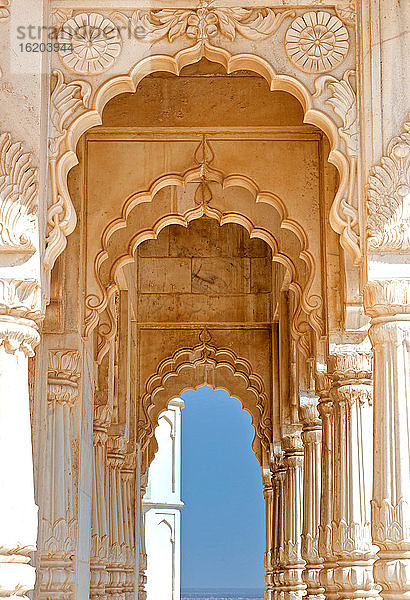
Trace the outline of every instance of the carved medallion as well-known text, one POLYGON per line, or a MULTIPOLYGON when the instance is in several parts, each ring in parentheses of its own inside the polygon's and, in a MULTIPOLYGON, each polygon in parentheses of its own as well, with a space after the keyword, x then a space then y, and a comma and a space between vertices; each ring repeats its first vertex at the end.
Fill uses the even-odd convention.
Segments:
POLYGON ((118 30, 110 20, 97 13, 82 13, 68 20, 62 27, 58 40, 61 47, 59 54, 62 61, 68 68, 78 74, 87 75, 97 74, 111 67, 121 52, 122 40, 118 30))
POLYGON ((285 47, 290 60, 299 68, 308 73, 317 73, 330 71, 343 61, 347 54, 349 47, 348 31, 339 18, 326 12, 319 11, 317 12, 309 12, 295 19, 287 31, 285 39, 285 47))

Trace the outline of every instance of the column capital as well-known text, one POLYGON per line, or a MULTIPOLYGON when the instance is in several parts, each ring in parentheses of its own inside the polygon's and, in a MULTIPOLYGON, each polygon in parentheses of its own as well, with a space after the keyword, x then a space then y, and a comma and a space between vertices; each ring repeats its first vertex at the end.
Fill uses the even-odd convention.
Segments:
POLYGON ((12 354, 18 351, 22 351, 25 355, 30 357, 34 356, 34 349, 40 341, 40 337, 36 323, 29 319, 8 315, 0 314, 0 347, 3 346, 6 352, 12 354))
POLYGON ((72 407, 78 397, 78 384, 80 377, 80 354, 78 350, 66 349, 50 349, 48 355, 48 399, 49 403, 55 403, 72 407))
POLYGON ((301 394, 299 400, 299 415, 304 427, 303 428, 304 430, 313 429, 320 429, 321 425, 320 418, 318 410, 319 398, 316 396, 309 394, 301 394))
POLYGON ((366 380, 370 383, 372 376, 372 352, 368 349, 361 345, 349 344, 341 344, 339 345, 332 345, 328 359, 328 365, 329 375, 333 386, 338 386, 343 385, 351 380, 355 381, 366 380))
POLYGON ((396 318, 404 318, 410 320, 410 279, 392 279, 390 280, 377 280, 368 282, 364 289, 364 305, 366 314, 373 319, 381 317, 387 318, 387 320, 393 320, 396 318))

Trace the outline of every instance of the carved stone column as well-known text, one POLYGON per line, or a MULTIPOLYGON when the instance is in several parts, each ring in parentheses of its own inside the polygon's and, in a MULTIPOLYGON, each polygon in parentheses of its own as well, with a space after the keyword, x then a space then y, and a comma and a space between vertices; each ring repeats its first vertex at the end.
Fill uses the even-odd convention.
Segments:
POLYGON ((371 319, 370 337, 374 352, 374 462, 372 516, 372 530, 373 542, 380 548, 374 568, 375 581, 382 586, 381 594, 384 600, 404 600, 410 598, 410 441, 410 280, 375 281, 368 284, 365 290, 365 309, 371 319))
POLYGON ((334 480, 334 409, 333 404, 329 396, 329 383, 326 376, 323 373, 318 375, 317 385, 317 389, 320 400, 318 406, 318 410, 322 423, 321 482, 321 491, 319 537, 318 542, 319 554, 323 561, 323 566, 319 574, 320 584, 324 588, 326 600, 336 600, 338 596, 337 589, 334 579, 334 570, 337 565, 332 548, 332 514, 334 490, 333 484, 334 480))
POLYGON ((34 355, 34 347, 39 343, 39 336, 36 324, 31 320, 19 317, 25 311, 13 310, 12 306, 25 303, 18 291, 27 296, 29 290, 25 282, 6 282, 0 281, 0 313, 5 312, 9 314, 0 314, 0 555, 0 598, 28 597, 24 594, 34 588, 35 574, 34 568, 29 565, 31 554, 35 549, 37 536, 37 508, 34 501, 33 470, 28 380, 28 357, 34 355))
POLYGON ((73 559, 76 549, 76 520, 74 516, 74 505, 72 459, 72 409, 78 398, 78 383, 80 376, 79 366, 80 358, 79 352, 75 350, 58 350, 49 350, 48 359, 48 421, 46 457, 46 478, 45 487, 48 491, 42 517, 42 542, 40 550, 40 576, 39 597, 43 600, 69 600, 73 598, 74 588, 74 568, 73 559))
POLYGON ((273 541, 272 537, 273 531, 273 492, 272 475, 270 469, 268 468, 263 469, 263 491, 265 503, 265 551, 264 558, 265 580, 265 585, 264 600, 273 600, 273 578, 272 547, 273 541))
POLYGON ((275 458, 272 477, 273 507, 273 523, 272 558, 272 566, 273 600, 279 600, 282 596, 282 591, 284 583, 284 568, 283 561, 284 557, 283 552, 284 547, 285 497, 285 483, 286 471, 283 462, 283 454, 278 454, 275 458))
POLYGON ((306 586, 303 581, 302 574, 305 564, 301 554, 302 517, 303 513, 303 448, 300 431, 295 431, 290 434, 284 436, 282 440, 284 455, 284 465, 286 470, 285 481, 285 511, 284 534, 284 600, 298 600, 306 594, 306 586))
POLYGON ((322 428, 317 408, 318 398, 303 395, 300 399, 300 417, 303 424, 302 439, 304 449, 303 518, 301 554, 306 563, 303 573, 303 580, 307 587, 307 598, 314 600, 322 600, 324 590, 319 581, 319 576, 323 561, 319 556, 318 545, 320 513, 321 478, 321 450, 322 428))
POLYGON ((136 469, 135 460, 135 455, 131 454, 127 454, 123 465, 121 471, 122 494, 123 500, 124 528, 124 535, 126 550, 125 579, 124 586, 125 600, 134 600, 135 596, 135 520, 133 495, 135 473, 136 469))
POLYGON ((104 600, 106 588, 109 582, 109 575, 107 570, 109 538, 107 509, 105 468, 106 456, 106 446, 108 438, 108 428, 111 418, 111 408, 107 405, 100 405, 95 407, 95 413, 93 433, 93 446, 94 450, 93 465, 93 493, 92 516, 91 547, 90 567, 91 571, 90 600, 104 600))
POLYGON ((121 482, 121 469, 124 460, 126 447, 126 440, 121 436, 109 435, 107 454, 108 478, 109 520, 109 553, 107 570, 110 576, 109 583, 106 589, 107 597, 113 600, 125 600, 125 595, 124 591, 125 579, 126 550, 124 532, 123 490, 121 482))
POLYGON ((343 600, 365 599, 379 597, 373 578, 374 551, 372 545, 370 526, 370 506, 372 482, 372 455, 373 433, 372 429, 373 417, 371 377, 371 352, 364 347, 352 344, 342 344, 334 347, 329 358, 328 367, 332 385, 330 392, 334 407, 334 492, 332 530, 332 549, 338 564, 334 571, 334 579, 339 591, 338 599, 343 600))

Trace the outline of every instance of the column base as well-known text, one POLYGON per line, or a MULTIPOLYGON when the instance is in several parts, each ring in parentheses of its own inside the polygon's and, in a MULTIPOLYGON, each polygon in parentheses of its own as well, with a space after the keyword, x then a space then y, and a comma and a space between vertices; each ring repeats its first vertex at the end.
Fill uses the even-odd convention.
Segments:
POLYGON ((374 564, 374 577, 376 581, 381 587, 380 596, 385 600, 410 600, 410 551, 394 552, 389 552, 379 551, 378 558, 374 564))
POLYGON ((40 579, 38 600, 72 600, 74 594, 73 590, 75 577, 72 562, 70 558, 62 557, 49 557, 41 559, 39 574, 40 579))
POLYGON ((374 559, 370 560, 359 560, 355 561, 349 560, 339 560, 338 565, 334 570, 334 581, 339 591, 339 600, 359 600, 380 599, 377 587, 375 585, 373 575, 373 567, 374 559))
POLYGON ((339 600, 339 591, 335 583, 334 576, 334 571, 338 566, 336 562, 330 561, 325 561, 319 575, 320 583, 324 590, 324 595, 326 600, 339 600))
POLYGON ((302 574, 303 580, 306 586, 306 594, 305 598, 308 600, 325 600, 324 589, 320 583, 320 572, 322 568, 321 564, 317 565, 312 565, 306 566, 302 574))

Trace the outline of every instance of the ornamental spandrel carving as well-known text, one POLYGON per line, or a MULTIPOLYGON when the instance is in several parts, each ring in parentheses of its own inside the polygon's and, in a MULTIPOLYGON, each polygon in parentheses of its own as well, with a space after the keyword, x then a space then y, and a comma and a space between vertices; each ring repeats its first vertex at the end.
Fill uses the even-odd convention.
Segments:
POLYGON ((69 125, 72 119, 88 109, 91 92, 91 86, 87 81, 76 81, 66 82, 61 71, 57 70, 53 72, 54 80, 50 101, 50 116, 51 128, 49 138, 50 185, 51 195, 47 216, 47 226, 46 249, 44 259, 44 266, 51 270, 58 255, 62 252, 66 245, 66 237, 74 230, 76 223, 76 216, 69 193, 66 179, 62 177, 57 162, 58 157, 64 152, 64 143, 66 139, 69 125))
POLYGON ((369 177, 367 200, 368 224, 367 222, 368 244, 369 250, 386 251, 410 251, 410 122, 404 124, 404 132, 389 143, 386 154, 372 170, 369 177))
POLYGON ((66 21, 62 26, 58 38, 58 42, 60 46, 59 55, 62 62, 69 70, 82 75, 96 75, 110 68, 119 56, 122 48, 122 40, 119 31, 111 20, 98 13, 81 13, 66 21))
POLYGON ((1 262, 3 264, 5 252, 8 256, 6 265, 15 264, 20 255, 27 258, 35 252, 36 215, 38 204, 38 191, 37 172, 32 166, 32 158, 30 153, 24 152, 22 143, 13 143, 9 133, 2 133, 0 137, 0 251, 2 255, 1 262))
POLYGON ((346 57, 349 49, 349 37, 347 29, 339 18, 327 12, 321 11, 310 11, 294 19, 286 33, 285 40, 285 49, 290 60, 301 70, 308 73, 318 73, 331 71, 339 65, 346 57))

